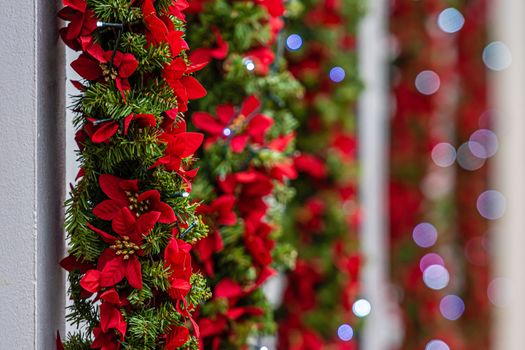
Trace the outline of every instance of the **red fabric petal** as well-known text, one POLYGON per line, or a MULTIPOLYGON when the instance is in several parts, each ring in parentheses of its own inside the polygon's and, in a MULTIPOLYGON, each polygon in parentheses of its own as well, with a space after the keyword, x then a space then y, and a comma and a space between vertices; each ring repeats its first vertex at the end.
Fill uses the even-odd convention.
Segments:
POLYGON ((230 141, 230 145, 233 152, 237 153, 241 153, 244 150, 250 136, 246 135, 237 135, 239 136, 234 136, 230 141))
POLYGON ((204 137, 203 134, 199 133, 191 132, 187 132, 179 135, 180 139, 181 138, 185 145, 184 151, 180 154, 180 158, 185 158, 190 156, 194 154, 198 149, 202 143, 204 137))
POLYGON ((124 54, 117 52, 117 55, 115 57, 115 66, 118 66, 118 76, 122 78, 128 78, 134 73, 137 68, 139 63, 135 58, 133 54, 127 53, 124 54))
POLYGON ((99 184, 103 192, 111 199, 119 201, 119 205, 126 206, 129 204, 127 195, 125 193, 126 190, 134 192, 138 191, 138 180, 125 180, 109 174, 103 174, 99 176, 99 184))
POLYGON ((161 213, 157 211, 151 211, 142 215, 141 215, 137 221, 136 226, 136 231, 138 235, 145 235, 147 236, 153 228, 154 226, 159 220, 161 213))
POLYGON ((114 122, 106 122, 108 123, 103 123, 101 126, 97 127, 95 132, 91 137, 92 141, 95 143, 101 143, 107 141, 117 132, 118 128, 119 128, 118 123, 114 122))
POLYGON ((160 212, 160 216, 158 220, 161 223, 170 224, 176 221, 177 219, 173 210, 168 204, 162 202, 154 208, 160 212))
POLYGON ((222 279, 217 285, 214 292, 214 296, 218 298, 229 298, 236 297, 242 295, 242 289, 240 285, 236 282, 230 279, 222 279))
POLYGON ((104 267, 100 273, 100 279, 99 279, 101 287, 109 287, 113 286, 118 283, 123 279, 125 275, 125 271, 126 267, 123 258, 117 257, 106 263, 104 267))
POLYGON ((98 291, 100 287, 100 279, 101 273, 97 270, 89 270, 80 281, 80 286, 84 289, 92 293, 94 293, 98 291))
POLYGON ((112 244, 116 241, 116 237, 113 236, 95 227, 88 223, 87 226, 92 230, 98 234, 100 235, 104 242, 111 244, 112 244))
POLYGON ((213 116, 208 113, 202 112, 195 112, 192 116, 192 122, 196 128, 205 132, 212 135, 222 135, 225 125, 220 124, 213 116))
POLYGON ((102 331, 106 332, 111 329, 117 329, 122 321, 123 321, 123 317, 120 311, 116 308, 115 308, 113 304, 103 302, 100 306, 100 326, 102 331))
POLYGON ((125 265, 125 274, 129 284, 133 287, 137 289, 142 289, 142 279, 141 266, 139 261, 136 256, 132 256, 125 265))
POLYGON ((133 233, 136 221, 135 217, 131 211, 126 207, 118 212, 115 216, 112 222, 112 227, 113 231, 117 232, 120 236, 129 235, 133 233))
POLYGON ((244 116, 248 116, 257 110, 260 106, 261 105, 259 99, 253 95, 247 97, 244 101, 241 108, 241 112, 244 116))
POLYGON ((113 220, 114 218, 122 208, 122 205, 118 201, 109 199, 110 200, 105 200, 97 205, 93 210, 93 214, 99 218, 103 220, 113 220))
POLYGON ((85 54, 81 54, 76 60, 71 63, 71 66, 82 78, 93 81, 98 80, 102 75, 102 71, 99 65, 99 63, 85 54))
POLYGON ((248 125, 248 132, 253 138, 257 140, 257 142, 262 143, 264 139, 264 136, 268 130, 273 124, 273 119, 263 115, 257 115, 252 119, 251 119, 248 125))
POLYGON ((193 99, 198 99, 203 97, 207 95, 206 89, 202 86, 198 80, 193 77, 189 76, 185 76, 181 78, 181 82, 184 86, 186 89, 188 99, 192 100, 193 99))
POLYGON ((172 331, 168 334, 166 342, 165 350, 174 350, 180 347, 186 343, 188 341, 189 337, 189 330, 185 327, 181 326, 177 326, 172 329, 172 331))

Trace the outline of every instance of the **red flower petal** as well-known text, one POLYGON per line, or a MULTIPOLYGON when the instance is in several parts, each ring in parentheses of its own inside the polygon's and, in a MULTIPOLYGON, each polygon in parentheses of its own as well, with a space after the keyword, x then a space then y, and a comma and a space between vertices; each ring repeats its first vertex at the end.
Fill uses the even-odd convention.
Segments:
POLYGON ((185 76, 181 78, 181 82, 184 86, 186 89, 188 99, 192 100, 193 99, 198 99, 203 97, 207 95, 206 89, 202 86, 198 80, 193 77, 189 76, 185 76))
POLYGON ((231 139, 230 144, 232 151, 236 153, 240 153, 244 150, 250 136, 246 135, 237 135, 239 136, 235 136, 231 139))
POLYGON ((180 137, 185 146, 184 150, 180 155, 181 158, 185 158, 190 156, 194 154, 198 149, 202 143, 204 136, 204 135, 200 133, 190 132, 185 132, 187 133, 180 134, 179 138, 180 137))
POLYGON ((112 244, 116 241, 116 237, 113 236, 95 227, 88 223, 87 226, 92 230, 98 234, 100 235, 104 242, 111 244, 112 244))
POLYGON ((99 63, 85 54, 81 54, 76 60, 71 63, 71 66, 82 78, 93 81, 98 80, 102 75, 102 71, 99 65, 99 63))
POLYGON ((236 282, 230 279, 222 279, 217 285, 214 292, 214 296, 218 298, 229 298, 236 297, 242 295, 242 289, 240 285, 236 282))
POLYGON ((107 262, 104 267, 100 273, 100 279, 99 279, 101 287, 109 287, 113 286, 118 283, 124 278, 125 274, 125 269, 126 267, 123 258, 119 257, 115 257, 115 258, 107 262))
POLYGON ((108 199, 110 200, 105 200, 97 205, 93 210, 93 214, 99 218, 103 220, 113 220, 116 215, 122 209, 122 205, 119 205, 119 202, 114 200, 108 199))
POLYGON ((132 256, 125 265, 125 274, 129 284, 133 287, 137 289, 142 289, 142 279, 141 266, 139 261, 136 256, 132 256))
POLYGON ((151 211, 142 215, 141 215, 137 221, 136 226, 136 231, 138 235, 148 235, 153 228, 154 226, 159 220, 161 213, 157 211, 151 211))
POLYGON ((211 135, 222 135, 225 126, 217 122, 213 116, 208 113, 202 112, 195 112, 192 116, 192 121, 194 125, 197 129, 201 130, 211 135))
POLYGON ((115 176, 108 174, 103 174, 99 176, 99 184, 103 192, 111 199, 119 201, 119 205, 126 206, 128 205, 128 198, 125 192, 127 190, 133 192, 137 192, 139 188, 138 187, 138 180, 125 180, 115 176))
POLYGON ((100 287, 100 279, 101 273, 97 270, 89 270, 80 281, 80 286, 87 291, 94 293, 98 291, 100 287))
POLYGON ((122 208, 114 218, 112 222, 112 229, 116 232, 121 236, 129 235, 133 233, 135 226, 136 222, 135 217, 131 211, 126 207, 122 208))
POLYGON ((181 326, 177 326, 172 329, 172 331, 168 334, 166 342, 165 350, 174 350, 180 347, 186 343, 188 341, 189 337, 189 330, 185 327, 181 326))
POLYGON ((155 209, 159 211, 160 212, 160 216, 158 220, 161 223, 170 224, 176 221, 177 219, 173 210, 168 204, 161 202, 155 209))
POLYGON ((258 109, 259 108, 261 104, 258 98, 253 95, 251 95, 245 99, 242 105, 240 114, 241 112, 244 116, 248 116, 258 109))

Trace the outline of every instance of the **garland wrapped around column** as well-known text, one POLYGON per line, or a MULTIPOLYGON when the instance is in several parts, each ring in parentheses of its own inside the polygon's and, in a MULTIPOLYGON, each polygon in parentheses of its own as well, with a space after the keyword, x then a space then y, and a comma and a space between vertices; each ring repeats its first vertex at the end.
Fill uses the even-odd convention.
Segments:
POLYGON ((68 336, 64 343, 57 342, 58 349, 198 349, 199 329, 192 316, 197 305, 211 296, 204 277, 192 270, 190 251, 193 245, 207 233, 207 228, 196 211, 198 205, 189 198, 191 182, 197 171, 193 154, 202 143, 203 134, 186 131, 184 116, 189 101, 205 96, 206 91, 191 74, 203 67, 190 62, 187 55, 188 45, 184 39, 185 19, 183 12, 187 5, 183 0, 65 0, 58 17, 70 22, 61 31, 62 38, 69 47, 82 53, 71 65, 83 80, 72 82, 81 92, 76 98, 73 107, 77 129, 78 157, 81 169, 66 205, 66 228, 69 240, 69 256, 60 263, 69 273, 69 294, 71 301, 66 319, 79 329, 68 336))
POLYGON ((242 349, 259 344, 259 335, 275 333, 273 310, 261 287, 276 271, 293 265, 295 253, 291 246, 283 242, 281 224, 284 205, 293 193, 287 182, 296 176, 291 157, 294 147, 294 129, 297 124, 286 106, 302 96, 302 88, 287 70, 281 55, 284 6, 281 1, 245 1, 205 0, 189 2, 191 15, 188 20, 192 28, 189 39, 191 46, 197 48, 190 57, 193 62, 210 62, 197 76, 209 90, 208 96, 192 106, 192 121, 196 128, 205 133, 202 167, 194 185, 195 197, 203 202, 198 209, 210 228, 210 236, 199 242, 194 252, 194 262, 208 276, 213 294, 213 299, 199 309, 198 322, 201 330, 202 346, 206 349, 242 349))
MULTIPOLYGON (((472 146, 466 143, 477 128, 487 128, 486 74, 482 59, 482 50, 486 36, 486 0, 454 1, 455 8, 448 8, 450 1, 436 0, 420 3, 409 0, 398 0, 392 5, 391 28, 397 39, 393 94, 396 99, 396 108, 391 127, 391 181, 390 185, 391 255, 392 280, 400 287, 399 297, 403 316, 405 335, 399 348, 405 350, 431 348, 465 350, 490 348, 489 309, 487 293, 489 271, 486 238, 487 223, 476 210, 476 199, 487 184, 487 172, 484 159, 477 159, 470 150, 472 146)), ((481 140, 475 147, 483 147, 481 140)))
MULTIPOLYGON (((359 274, 361 261, 357 231, 360 213, 357 197, 357 176, 356 103, 361 87, 357 70, 356 33, 358 23, 363 13, 363 0, 345 0, 338 2, 327 0, 311 0, 294 4, 302 7, 300 16, 291 20, 287 28, 287 45, 290 70, 305 85, 306 97, 293 105, 293 110, 299 121, 297 148, 301 152, 293 158, 299 177, 292 184, 297 193, 287 210, 285 230, 285 237, 297 246, 298 258, 296 268, 287 275, 287 285, 282 306, 278 312, 279 322, 278 348, 283 350, 346 349, 357 349, 357 343, 353 330, 360 325, 358 319, 352 312, 352 307, 359 294, 359 274)), ((355 313, 364 316, 368 311, 359 310, 355 313)), ((362 300, 360 305, 366 309, 367 300, 362 300)))

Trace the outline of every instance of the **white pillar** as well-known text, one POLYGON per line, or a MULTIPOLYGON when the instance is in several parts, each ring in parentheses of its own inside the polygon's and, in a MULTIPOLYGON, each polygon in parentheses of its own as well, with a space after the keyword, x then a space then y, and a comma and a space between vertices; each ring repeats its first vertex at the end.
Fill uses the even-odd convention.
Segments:
POLYGON ((63 49, 58 40, 56 12, 57 8, 54 2, 38 0, 0 0, 2 19, 0 23, 0 168, 0 214, 0 349, 54 349, 54 340, 57 329, 63 326, 63 276, 57 264, 63 254, 62 205, 64 196, 63 175, 63 160, 64 98, 63 49))
POLYGON ((361 231, 362 251, 364 255, 364 268, 362 274, 363 295, 372 305, 372 312, 365 320, 365 326, 361 338, 363 350, 387 350, 391 348, 391 335, 397 332, 393 329, 394 322, 390 319, 388 296, 388 244, 386 203, 388 190, 386 185, 388 168, 387 152, 388 142, 388 107, 389 103, 388 80, 389 54, 388 39, 388 0, 369 0, 366 16, 359 27, 359 52, 360 62, 359 67, 365 88, 359 102, 359 130, 361 171, 360 192, 364 215, 361 231))
POLYGON ((525 2, 520 0, 493 0, 493 11, 488 12, 494 15, 494 39, 502 41, 508 46, 512 55, 512 65, 502 72, 493 73, 492 95, 495 103, 496 111, 495 117, 496 129, 500 142, 500 147, 493 170, 497 189, 503 193, 507 200, 506 213, 497 225, 496 236, 498 251, 495 266, 495 276, 501 276, 509 279, 509 295, 508 306, 496 310, 494 350, 525 350, 525 273, 524 269, 525 261, 525 121, 525 2))

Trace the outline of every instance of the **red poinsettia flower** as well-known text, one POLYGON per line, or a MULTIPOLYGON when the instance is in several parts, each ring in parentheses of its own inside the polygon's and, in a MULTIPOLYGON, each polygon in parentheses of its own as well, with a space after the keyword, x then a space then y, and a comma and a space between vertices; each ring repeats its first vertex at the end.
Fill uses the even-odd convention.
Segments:
POLYGON ((197 174, 198 168, 187 170, 183 168, 183 159, 187 158, 193 155, 201 145, 203 138, 203 134, 192 132, 186 132, 186 123, 182 120, 175 124, 167 127, 166 128, 161 136, 160 134, 159 140, 166 143, 165 155, 157 160, 150 168, 154 168, 161 165, 168 171, 173 171, 180 175, 185 182, 189 190, 191 190, 191 183, 189 180, 193 178, 197 174))
POLYGON ((103 82, 115 81, 117 89, 121 92, 123 99, 125 100, 124 92, 131 89, 128 79, 136 70, 139 63, 131 53, 124 53, 117 51, 111 65, 110 62, 113 55, 113 50, 104 51, 98 44, 91 41, 83 42, 83 46, 85 50, 76 60, 71 63, 72 68, 83 78, 87 80, 103 82))
MULTIPOLYGON (((147 30, 148 30, 146 36, 148 43, 155 45, 166 41, 169 45, 172 57, 178 56, 182 50, 189 50, 189 46, 183 38, 184 32, 179 30, 175 30, 172 20, 167 16, 158 16, 157 12, 153 4, 153 0, 145 0, 142 6, 142 11, 144 16, 144 20, 147 30)), ((173 5, 169 8, 176 11, 176 9, 173 5)))
POLYGON ((117 237, 109 234, 88 224, 88 227, 101 236, 102 240, 110 245, 99 257, 96 270, 89 270, 81 280, 80 285, 86 290, 93 293, 98 291, 101 287, 111 287, 118 283, 125 278, 132 287, 138 289, 142 289, 142 276, 140 263, 137 256, 142 254, 142 235, 148 235, 160 216, 160 212, 151 212, 141 215, 137 220, 133 214, 128 208, 124 208, 117 215, 113 222, 112 228, 119 236, 117 237))
POLYGON ((197 256, 202 267, 207 276, 214 277, 214 264, 213 255, 221 251, 224 246, 223 241, 221 235, 218 230, 214 229, 206 237, 198 241, 192 249, 193 253, 197 256))
POLYGON ((197 212, 198 214, 202 214, 211 219, 210 221, 214 224, 219 225, 234 225, 237 221, 237 217, 233 209, 236 201, 235 196, 231 195, 222 195, 212 201, 209 205, 202 204, 198 207, 197 212))
POLYGON ((319 179, 325 178, 327 174, 326 166, 322 160, 318 157, 312 154, 302 153, 294 158, 295 167, 299 172, 303 172, 309 175, 314 178, 319 179))
POLYGON ((212 144, 219 138, 229 140, 232 151, 239 153, 243 151, 249 142, 263 144, 265 135, 273 124, 273 120, 266 116, 258 113, 260 106, 260 101, 254 96, 249 96, 243 103, 238 113, 233 106, 228 104, 220 105, 216 108, 216 117, 204 112, 197 112, 192 115, 193 124, 199 129, 207 133, 209 137, 206 140, 206 145, 212 144))
MULTIPOLYGON (((112 121, 104 122, 99 124, 97 119, 91 118, 87 118, 89 123, 84 126, 84 130, 94 143, 108 142, 116 134, 120 127, 120 123, 117 121, 112 121)), ((131 122, 135 122, 138 128, 152 127, 156 126, 156 120, 153 114, 132 114, 127 115, 123 120, 123 134, 125 137, 128 133, 131 122)))
POLYGON ((262 218, 265 214, 268 207, 263 198, 272 192, 274 186, 271 178, 267 175, 254 169, 232 174, 227 176, 223 179, 219 179, 219 186, 224 193, 236 195, 239 211, 242 217, 262 218))
POLYGON ((65 44, 74 50, 78 52, 81 48, 80 40, 91 35, 93 31, 97 28, 97 20, 93 11, 88 9, 86 0, 62 0, 65 7, 58 12, 58 17, 66 21, 71 21, 68 25, 60 30, 60 34, 65 44))
POLYGON ((107 332, 102 331, 101 327, 97 327, 92 330, 95 338, 91 345, 91 349, 110 350, 120 350, 120 341, 124 341, 124 334, 119 334, 113 329, 111 329, 107 332))
POLYGON ((177 238, 172 238, 165 250, 164 255, 165 265, 170 268, 171 273, 169 280, 171 285, 168 291, 169 294, 173 299, 178 300, 183 299, 191 289, 190 280, 192 273, 191 254, 190 256, 191 245, 177 238))
POLYGON ((357 141, 355 136, 346 134, 341 132, 336 132, 332 139, 331 143, 333 148, 337 150, 345 160, 350 160, 355 159, 357 152, 357 141))
POLYGON ((121 311, 113 304, 109 302, 102 302, 100 306, 100 327, 103 332, 107 332, 112 329, 118 330, 121 335, 125 335, 126 331, 126 323, 123 316, 121 311))
POLYGON ((272 227, 268 224, 259 220, 250 220, 248 217, 245 221, 244 241, 248 250, 257 264, 261 266, 266 266, 272 263, 272 258, 271 254, 276 242, 269 237, 273 230, 272 227))
POLYGON ((189 4, 187 0, 179 0, 172 3, 169 8, 169 13, 173 16, 185 22, 186 18, 184 12, 189 6, 189 4))
POLYGON ((219 30, 216 26, 212 26, 212 30, 215 36, 215 40, 216 44, 214 48, 198 48, 192 51, 190 58, 191 62, 201 63, 204 62, 208 62, 214 59, 220 60, 224 59, 227 55, 229 50, 229 44, 223 38, 219 30))
POLYGON ((168 333, 166 341, 165 350, 176 350, 187 342, 189 338, 189 331, 187 327, 181 326, 172 327, 171 331, 168 333))
POLYGON ((253 49, 249 51, 244 55, 245 59, 250 60, 254 63, 254 72, 259 75, 267 75, 270 71, 270 67, 275 59, 275 53, 268 47, 261 47, 259 48, 253 49))
POLYGON ((278 17, 283 15, 284 13, 285 7, 283 1, 284 0, 256 0, 256 3, 259 4, 265 8, 272 17, 278 17))
POLYGON ((99 176, 99 183, 101 190, 110 198, 103 201, 96 206, 93 211, 94 215, 103 220, 114 220, 117 214, 124 208, 128 208, 138 217, 149 212, 156 212, 160 213, 158 220, 161 223, 169 224, 176 221, 176 217, 173 210, 168 204, 161 202, 159 190, 148 190, 139 194, 138 180, 127 180, 108 174, 103 174, 99 176))
POLYGON ((187 105, 189 100, 198 99, 206 96, 206 90, 198 81, 198 80, 188 74, 204 68, 204 64, 190 65, 189 67, 182 58, 176 58, 167 66, 163 69, 163 77, 174 92, 177 97, 179 111, 183 112, 187 111, 187 105))

